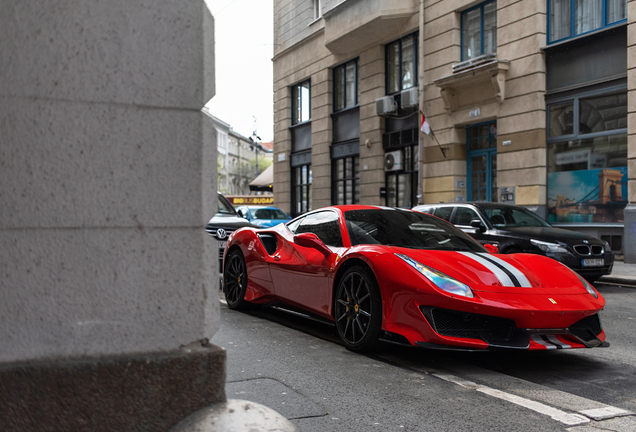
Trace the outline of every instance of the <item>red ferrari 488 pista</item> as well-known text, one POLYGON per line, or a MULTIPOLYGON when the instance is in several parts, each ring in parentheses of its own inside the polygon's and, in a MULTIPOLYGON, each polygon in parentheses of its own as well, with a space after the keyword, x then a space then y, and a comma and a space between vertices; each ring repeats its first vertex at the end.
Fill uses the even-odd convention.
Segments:
POLYGON ((319 209, 269 229, 242 228, 234 232, 228 241, 224 259, 224 292, 229 308, 239 309, 250 304, 266 304, 281 307, 335 324, 341 339, 348 349, 361 352, 375 349, 384 341, 433 348, 480 350, 499 348, 540 350, 608 346, 598 315, 606 302, 587 281, 565 266, 547 257, 530 254, 499 255, 491 252, 465 233, 439 218, 414 211, 371 206, 349 205, 319 209))

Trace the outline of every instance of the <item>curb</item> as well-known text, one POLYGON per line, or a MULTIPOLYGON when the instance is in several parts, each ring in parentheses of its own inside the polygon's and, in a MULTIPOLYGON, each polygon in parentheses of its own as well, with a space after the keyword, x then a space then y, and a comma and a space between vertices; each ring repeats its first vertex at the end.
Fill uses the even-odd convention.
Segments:
POLYGON ((598 282, 602 282, 618 284, 636 286, 636 278, 628 276, 614 275, 606 275, 608 276, 603 276, 598 279, 598 282))

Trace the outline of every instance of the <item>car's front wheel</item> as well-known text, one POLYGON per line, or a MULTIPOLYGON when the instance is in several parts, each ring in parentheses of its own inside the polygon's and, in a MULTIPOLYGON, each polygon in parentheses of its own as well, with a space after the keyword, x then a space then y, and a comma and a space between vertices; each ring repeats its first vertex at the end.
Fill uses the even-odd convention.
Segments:
POLYGON ((245 260, 240 250, 235 249, 227 256, 225 268, 223 274, 223 290, 228 307, 236 310, 245 308, 248 303, 244 300, 248 281, 245 260))
POLYGON ((381 332, 382 316, 382 300, 376 279, 370 271, 360 266, 356 266, 347 270, 340 280, 336 293, 334 309, 337 329, 340 337, 347 349, 357 352, 367 352, 378 348, 380 344, 379 337, 381 332))

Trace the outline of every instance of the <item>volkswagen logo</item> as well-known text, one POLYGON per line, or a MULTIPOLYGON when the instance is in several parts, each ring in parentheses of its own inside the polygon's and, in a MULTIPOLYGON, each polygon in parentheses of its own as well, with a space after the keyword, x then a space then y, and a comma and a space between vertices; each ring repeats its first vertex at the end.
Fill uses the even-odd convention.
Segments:
POLYGON ((224 239, 228 236, 227 235, 226 231, 222 228, 218 228, 216 232, 216 235, 218 239, 224 239))

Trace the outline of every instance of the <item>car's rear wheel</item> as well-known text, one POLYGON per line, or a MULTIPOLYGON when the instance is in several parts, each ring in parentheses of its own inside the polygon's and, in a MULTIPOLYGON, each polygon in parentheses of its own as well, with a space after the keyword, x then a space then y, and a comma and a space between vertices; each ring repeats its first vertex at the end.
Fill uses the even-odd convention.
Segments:
POLYGON ((336 292, 334 311, 338 333, 346 348, 356 352, 367 352, 378 348, 380 344, 379 338, 381 330, 382 318, 382 300, 376 279, 370 271, 363 267, 356 266, 347 270, 341 279, 336 292))
POLYGON ((244 309, 248 303, 244 300, 248 281, 245 260, 240 250, 236 249, 229 253, 223 274, 224 276, 223 290, 228 307, 232 309, 244 309))

